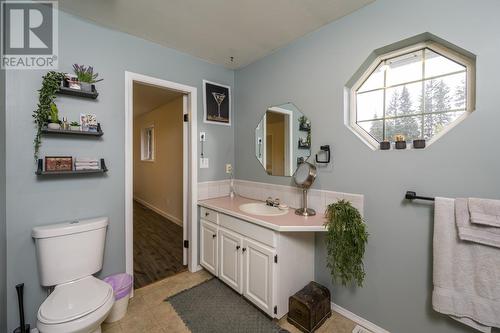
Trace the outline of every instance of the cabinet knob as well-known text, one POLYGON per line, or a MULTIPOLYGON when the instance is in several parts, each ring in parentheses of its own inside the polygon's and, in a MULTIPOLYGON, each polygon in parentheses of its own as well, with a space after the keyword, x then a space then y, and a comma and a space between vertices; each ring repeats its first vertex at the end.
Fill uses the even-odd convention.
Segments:
POLYGON ((246 250, 246 248, 242 248, 242 251, 245 252, 246 250))
POLYGON ((209 216, 211 214, 209 212, 205 212, 205 216, 209 216))
POLYGON ((239 244, 237 247, 236 245, 236 250, 239 250, 240 248, 239 244))
POLYGON ((216 234, 212 234, 214 235, 211 237, 216 238, 216 234))

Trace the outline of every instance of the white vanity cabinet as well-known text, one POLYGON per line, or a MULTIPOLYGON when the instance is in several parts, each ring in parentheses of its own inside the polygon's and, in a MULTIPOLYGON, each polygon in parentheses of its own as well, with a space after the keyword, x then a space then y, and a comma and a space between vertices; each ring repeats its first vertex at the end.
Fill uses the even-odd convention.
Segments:
POLYGON ((200 262, 202 266, 230 287, 242 295, 267 314, 272 317, 280 318, 288 312, 288 298, 314 279, 314 232, 279 232, 227 214, 200 206, 200 262))
POLYGON ((218 277, 228 285, 240 293, 243 293, 242 285, 243 287, 242 276, 242 255, 245 251, 243 247, 243 237, 237 234, 221 228, 219 231, 219 273, 218 277))
POLYGON ((214 275, 218 275, 218 246, 217 239, 218 229, 216 225, 207 221, 202 220, 201 224, 200 243, 200 262, 202 266, 214 275))
POLYGON ((275 280, 275 264, 274 259, 276 255, 275 249, 269 248, 249 239, 245 239, 243 245, 243 277, 244 282, 243 295, 269 315, 273 316, 274 294, 273 295, 275 280))

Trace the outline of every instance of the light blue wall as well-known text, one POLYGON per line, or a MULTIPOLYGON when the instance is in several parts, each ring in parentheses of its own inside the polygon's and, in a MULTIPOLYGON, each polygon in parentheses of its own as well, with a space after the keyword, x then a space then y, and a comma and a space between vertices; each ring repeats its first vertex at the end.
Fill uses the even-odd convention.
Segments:
POLYGON ((6 248, 5 199, 5 193, 6 189, 5 182, 5 71, 0 70, 0 331, 6 331, 6 299, 5 295, 6 281, 6 248))
POLYGON ((97 101, 58 96, 57 101, 61 114, 75 119, 80 112, 94 112, 102 125, 105 133, 101 140, 44 138, 41 154, 64 154, 105 158, 110 172, 104 177, 57 178, 49 179, 38 178, 34 175, 33 150, 32 145, 34 130, 31 113, 36 106, 43 71, 11 71, 7 73, 7 273, 8 331, 12 331, 17 325, 17 311, 14 285, 23 281, 26 285, 26 310, 28 323, 35 324, 37 309, 45 297, 37 276, 35 249, 31 234, 32 227, 71 219, 105 215, 110 217, 110 225, 108 230, 104 266, 101 276, 116 272, 123 272, 125 268, 124 217, 124 71, 131 71, 197 87, 198 91, 198 128, 207 132, 208 139, 205 145, 205 153, 210 159, 210 169, 199 170, 199 181, 224 179, 224 163, 233 163, 234 141, 234 127, 207 125, 202 123, 202 80, 206 79, 234 87, 234 72, 181 53, 126 34, 103 28, 61 12, 59 26, 59 53, 60 71, 70 71, 73 63, 93 65, 105 80, 97 85, 100 94, 97 101))
POLYGON ((405 191, 411 189, 432 196, 472 196, 500 198, 500 156, 498 152, 498 126, 500 119, 498 92, 500 41, 500 2, 493 0, 472 1, 468 0, 380 0, 313 33, 261 60, 236 72, 237 121, 236 126, 236 176, 241 179, 286 184, 290 184, 290 179, 267 176, 255 157, 253 139, 255 126, 266 108, 290 100, 309 117, 313 126, 313 156, 321 144, 330 144, 333 149, 333 169, 321 170, 314 188, 365 194, 365 213, 370 235, 365 261, 367 275, 364 288, 344 288, 330 284, 330 277, 325 265, 324 238, 318 235, 316 250, 316 281, 331 287, 334 302, 371 321, 393 332, 417 333, 426 332, 446 333, 472 331, 436 313, 431 308, 432 274, 432 205, 425 203, 406 204, 403 199, 405 191), (470 51, 477 55, 477 111, 429 148, 421 151, 372 151, 344 126, 343 87, 374 49, 424 32, 430 32, 470 51))

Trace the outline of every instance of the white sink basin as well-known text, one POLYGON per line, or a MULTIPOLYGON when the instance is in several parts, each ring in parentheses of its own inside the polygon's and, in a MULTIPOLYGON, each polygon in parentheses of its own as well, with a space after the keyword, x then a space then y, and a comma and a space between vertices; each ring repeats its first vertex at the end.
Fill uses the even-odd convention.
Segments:
POLYGON ((249 214, 265 216, 276 216, 285 215, 288 213, 288 209, 282 210, 276 207, 269 206, 264 203, 247 203, 239 206, 239 209, 244 212, 249 214))

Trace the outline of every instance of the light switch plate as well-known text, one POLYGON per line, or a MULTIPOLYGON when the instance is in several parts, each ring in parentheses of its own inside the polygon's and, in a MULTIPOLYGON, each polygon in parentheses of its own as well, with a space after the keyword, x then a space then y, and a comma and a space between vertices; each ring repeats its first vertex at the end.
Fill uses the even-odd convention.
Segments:
POLYGON ((200 142, 205 142, 206 140, 206 133, 204 132, 200 132, 200 142))
POLYGON ((200 159, 200 168, 202 169, 209 168, 209 158, 203 157, 201 158, 200 159))
POLYGON ((232 165, 230 164, 226 164, 225 171, 226 169, 226 174, 228 174, 232 173, 232 165))

